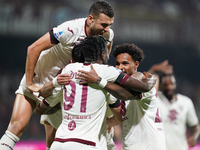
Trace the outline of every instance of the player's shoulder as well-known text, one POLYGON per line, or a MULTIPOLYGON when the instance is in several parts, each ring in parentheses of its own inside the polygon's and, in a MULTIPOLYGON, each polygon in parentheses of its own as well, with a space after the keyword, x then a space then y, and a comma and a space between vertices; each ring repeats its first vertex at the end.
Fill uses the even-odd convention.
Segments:
POLYGON ((85 22, 87 18, 79 18, 71 20, 70 20, 63 23, 57 26, 56 28, 61 29, 64 31, 75 32, 79 32, 77 31, 82 30, 85 25, 85 22))
POLYGON ((79 67, 82 66, 82 63, 75 62, 77 63, 71 63, 65 66, 62 70, 65 71, 71 69, 73 69, 74 71, 74 69, 79 67))
POLYGON ((101 69, 100 68, 104 70, 105 73, 107 70, 108 70, 113 71, 111 70, 116 71, 120 73, 123 72, 121 70, 116 68, 116 67, 104 64, 100 64, 94 63, 96 64, 92 64, 95 70, 101 69))
POLYGON ((184 100, 185 104, 187 101, 188 103, 192 102, 191 98, 188 97, 188 96, 178 93, 177 94, 177 99, 181 101, 179 102, 183 102, 184 100))

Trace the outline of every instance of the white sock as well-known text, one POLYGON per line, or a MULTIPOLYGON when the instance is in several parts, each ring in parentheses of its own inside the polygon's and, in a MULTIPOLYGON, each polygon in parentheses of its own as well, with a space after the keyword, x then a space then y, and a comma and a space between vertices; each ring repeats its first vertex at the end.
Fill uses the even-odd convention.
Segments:
POLYGON ((4 135, 2 137, 0 141, 0 150, 13 150, 16 143, 20 140, 17 136, 12 133, 8 131, 6 131, 4 135))
POLYGON ((46 150, 50 150, 50 148, 46 147, 46 150))

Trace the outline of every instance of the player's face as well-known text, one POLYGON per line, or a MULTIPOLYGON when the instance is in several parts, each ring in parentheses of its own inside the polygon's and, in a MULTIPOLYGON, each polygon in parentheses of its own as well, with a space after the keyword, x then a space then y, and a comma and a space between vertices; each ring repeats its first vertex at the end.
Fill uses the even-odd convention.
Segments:
POLYGON ((162 78, 160 85, 160 89, 166 97, 170 100, 173 98, 174 91, 176 88, 176 84, 175 77, 173 76, 166 76, 162 78))
POLYGON ((140 62, 136 61, 137 62, 133 61, 132 56, 127 53, 121 53, 123 54, 119 54, 116 58, 115 67, 121 70, 123 71, 121 72, 128 74, 128 75, 132 75, 137 69, 138 65, 139 67, 139 63, 140 62))
POLYGON ((104 33, 109 31, 109 27, 110 28, 114 21, 114 17, 112 18, 111 18, 106 15, 102 13, 96 18, 94 18, 91 14, 88 18, 90 23, 90 30, 89 35, 103 35, 104 33))

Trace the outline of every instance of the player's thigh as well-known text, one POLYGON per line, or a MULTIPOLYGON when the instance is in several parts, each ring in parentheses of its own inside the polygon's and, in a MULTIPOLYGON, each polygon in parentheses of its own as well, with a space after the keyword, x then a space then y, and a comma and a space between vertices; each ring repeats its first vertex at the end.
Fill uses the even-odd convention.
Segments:
POLYGON ((93 146, 88 145, 76 142, 69 142, 71 141, 67 142, 60 142, 54 141, 50 149, 51 150, 59 150, 57 149, 62 150, 101 150, 99 147, 93 146))
POLYGON ((36 105, 35 101, 29 98, 24 96, 25 95, 17 94, 16 97, 13 108, 13 110, 10 123, 9 126, 10 127, 15 126, 15 123, 17 126, 19 123, 22 128, 26 127, 29 121, 32 114, 36 107, 36 105))

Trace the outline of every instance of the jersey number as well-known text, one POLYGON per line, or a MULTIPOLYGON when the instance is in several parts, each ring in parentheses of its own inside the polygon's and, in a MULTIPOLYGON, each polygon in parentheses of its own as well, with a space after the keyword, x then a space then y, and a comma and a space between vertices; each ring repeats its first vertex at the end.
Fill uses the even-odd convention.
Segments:
MULTIPOLYGON (((66 111, 71 109, 74 103, 76 92, 76 86, 75 82, 71 81, 70 81, 69 85, 71 86, 71 93, 68 97, 67 94, 67 89, 64 89, 64 96, 65 102, 69 103, 67 104, 64 103, 64 110, 66 110, 66 111)), ((86 112, 87 96, 88 87, 83 85, 82 84, 82 88, 81 101, 80 112, 86 113, 84 112, 86 112)))

